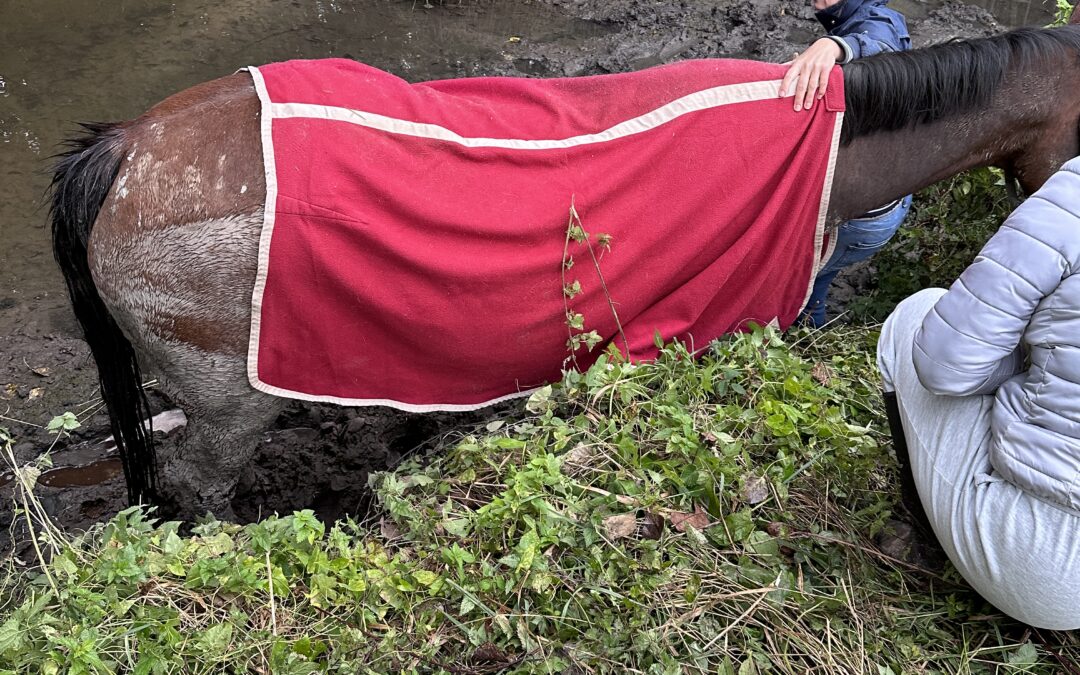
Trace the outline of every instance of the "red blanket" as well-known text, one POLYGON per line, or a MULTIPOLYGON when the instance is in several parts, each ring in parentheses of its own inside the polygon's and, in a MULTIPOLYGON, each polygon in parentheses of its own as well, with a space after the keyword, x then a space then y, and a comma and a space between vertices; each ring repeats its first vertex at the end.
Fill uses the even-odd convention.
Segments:
POLYGON ((711 339, 755 321, 788 327, 803 306, 824 250, 823 226, 843 110, 843 83, 839 68, 832 75, 826 100, 809 112, 793 113, 792 99, 777 97, 782 66, 731 60, 689 61, 628 74, 562 79, 475 78, 411 84, 379 70, 347 60, 287 62, 249 69, 261 100, 267 196, 247 369, 253 386, 272 395, 353 405, 388 405, 409 410, 472 409, 559 380, 564 365, 587 367, 609 341, 637 360, 656 356, 655 333, 703 348, 711 339), (583 345, 568 364, 568 340, 583 343, 592 330, 601 342, 591 352, 583 345), (573 206, 589 238, 567 237, 573 206))

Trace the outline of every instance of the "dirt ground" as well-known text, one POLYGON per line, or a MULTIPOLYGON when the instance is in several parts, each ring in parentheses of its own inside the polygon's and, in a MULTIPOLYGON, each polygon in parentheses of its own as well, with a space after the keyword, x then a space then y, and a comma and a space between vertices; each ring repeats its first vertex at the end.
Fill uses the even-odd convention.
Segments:
MULTIPOLYGON (((571 76, 632 70, 678 59, 727 56, 783 62, 820 34, 808 2, 764 0, 724 3, 705 0, 536 0, 530 10, 530 25, 567 26, 558 30, 524 30, 516 41, 498 35, 501 46, 453 58, 440 56, 434 70, 462 75, 571 76)), ((30 462, 54 441, 43 427, 52 416, 69 410, 83 415, 83 427, 55 445, 52 462, 69 470, 48 475, 37 491, 56 521, 67 528, 83 528, 125 507, 123 483, 115 460, 109 461, 108 420, 95 403, 97 374, 72 320, 62 305, 16 304, 0 295, 0 327, 11 334, 0 338, 0 423, 16 436, 15 454, 18 462, 30 462)), ((233 505, 241 519, 256 519, 262 514, 312 507, 324 518, 363 513, 367 507, 367 472, 395 464, 404 454, 433 446, 435 440, 476 423, 485 415, 411 415, 383 409, 356 410, 296 403, 262 436, 256 461, 244 472, 233 505)), ((952 1, 930 12, 925 7, 909 16, 914 42, 921 45, 959 36, 985 35, 1002 29, 986 11, 952 1)), ((434 22, 447 12, 483 26, 486 14, 502 11, 496 2, 455 2, 424 8, 434 22)), ((833 299, 841 305, 873 268, 864 268, 839 280, 833 299)), ((0 525, 12 520, 12 485, 8 474, 0 478, 0 525)), ((162 396, 150 390, 155 414, 172 407, 162 396)), ((165 446, 182 438, 182 428, 158 439, 165 446)), ((416 73, 400 66, 401 75, 414 78, 416 73)))

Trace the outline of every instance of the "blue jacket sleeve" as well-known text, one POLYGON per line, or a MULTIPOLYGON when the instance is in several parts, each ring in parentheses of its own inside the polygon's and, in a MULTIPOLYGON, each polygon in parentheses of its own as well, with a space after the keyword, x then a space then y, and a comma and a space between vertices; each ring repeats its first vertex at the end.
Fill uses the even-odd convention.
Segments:
POLYGON ((888 51, 903 51, 910 48, 910 40, 906 38, 901 38, 893 26, 886 24, 881 27, 876 27, 875 33, 865 32, 860 32, 839 36, 849 47, 851 56, 847 61, 857 58, 861 58, 888 51))
POLYGON ((843 0, 831 7, 816 14, 817 18, 828 30, 828 35, 837 41, 844 50, 844 63, 886 51, 902 51, 910 49, 911 45, 906 22, 902 14, 888 7, 885 0, 843 0))

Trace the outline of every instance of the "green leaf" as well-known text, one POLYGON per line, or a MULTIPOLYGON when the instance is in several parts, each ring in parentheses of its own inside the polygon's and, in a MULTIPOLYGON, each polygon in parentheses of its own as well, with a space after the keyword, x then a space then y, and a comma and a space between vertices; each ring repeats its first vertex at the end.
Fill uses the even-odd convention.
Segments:
POLYGON ((724 518, 725 527, 730 536, 730 542, 732 545, 743 542, 754 532, 755 528, 750 510, 745 509, 730 514, 724 518))
POLYGON ((535 530, 529 529, 521 538, 516 548, 518 554, 520 559, 516 568, 519 572, 531 569, 535 557, 539 552, 540 544, 540 540, 535 530))
POLYGON ((752 657, 745 660, 740 666, 738 670, 738 675, 758 675, 758 670, 752 657))
POLYGON ((1025 666, 1032 666, 1037 664, 1039 660, 1039 656, 1038 651, 1032 643, 1028 642, 1021 646, 1015 651, 1008 656, 1007 661, 1010 665, 1025 666))
POLYGON ((75 562, 70 559, 70 553, 64 553, 66 554, 55 557, 52 562, 54 569, 61 572, 69 578, 73 578, 77 576, 78 572, 78 568, 75 563, 75 562))
POLYGON ((446 519, 442 521, 443 528, 450 534, 462 538, 467 536, 471 528, 471 520, 467 518, 456 518, 452 519, 446 519))
POLYGON ((24 633, 17 618, 10 618, 0 626, 0 655, 12 651, 20 651, 25 643, 24 633))
POLYGON ((220 654, 224 653, 231 643, 233 629, 231 624, 227 623, 220 623, 206 629, 198 639, 198 643, 206 650, 214 654, 220 654))
POLYGON ((215 535, 203 541, 206 548, 206 552, 210 555, 219 556, 230 552, 234 550, 235 544, 231 536, 224 532, 220 532, 215 535))
POLYGON ((595 330, 585 333, 581 336, 590 351, 597 345, 603 341, 603 338, 595 330))
POLYGON ((174 556, 180 553, 184 548, 185 544, 184 540, 177 535, 175 531, 169 531, 165 536, 161 544, 162 551, 167 555, 174 556))
POLYGON ((175 576, 182 578, 186 576, 187 572, 183 564, 178 561, 171 561, 165 565, 166 571, 175 576))
POLYGON ((548 407, 552 394, 554 388, 550 385, 546 385, 534 391, 528 398, 526 405, 527 411, 534 414, 538 414, 548 407))
POLYGON ((61 430, 67 432, 79 428, 81 424, 75 415, 70 412, 66 412, 61 415, 53 417, 46 426, 48 432, 57 433, 61 430))

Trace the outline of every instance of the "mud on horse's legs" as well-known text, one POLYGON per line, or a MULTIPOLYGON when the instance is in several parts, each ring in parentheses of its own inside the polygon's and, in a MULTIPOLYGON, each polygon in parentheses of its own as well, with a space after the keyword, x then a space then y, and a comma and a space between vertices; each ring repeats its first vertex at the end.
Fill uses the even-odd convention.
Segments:
POLYGON ((190 520, 210 512, 220 519, 235 520, 231 501, 242 470, 251 462, 262 433, 268 428, 284 407, 284 399, 252 391, 246 380, 244 358, 205 355, 204 369, 192 363, 200 377, 187 382, 162 382, 165 389, 187 412, 189 421, 183 440, 171 455, 160 457, 159 478, 162 495, 180 518, 190 520), (208 381, 222 385, 207 388, 208 381))
POLYGON ((158 483, 165 505, 174 505, 186 519, 211 511, 221 519, 233 515, 229 503, 242 467, 251 460, 260 432, 269 426, 284 406, 286 400, 253 390, 247 379, 246 362, 251 296, 257 250, 255 239, 262 217, 250 214, 201 221, 148 231, 101 218, 93 235, 96 243, 124 238, 124 245, 94 259, 95 276, 103 298, 149 373, 158 377, 163 390, 188 416, 187 430, 178 448, 168 456, 158 456, 158 483), (148 288, 145 279, 169 279, 156 288, 148 288))

